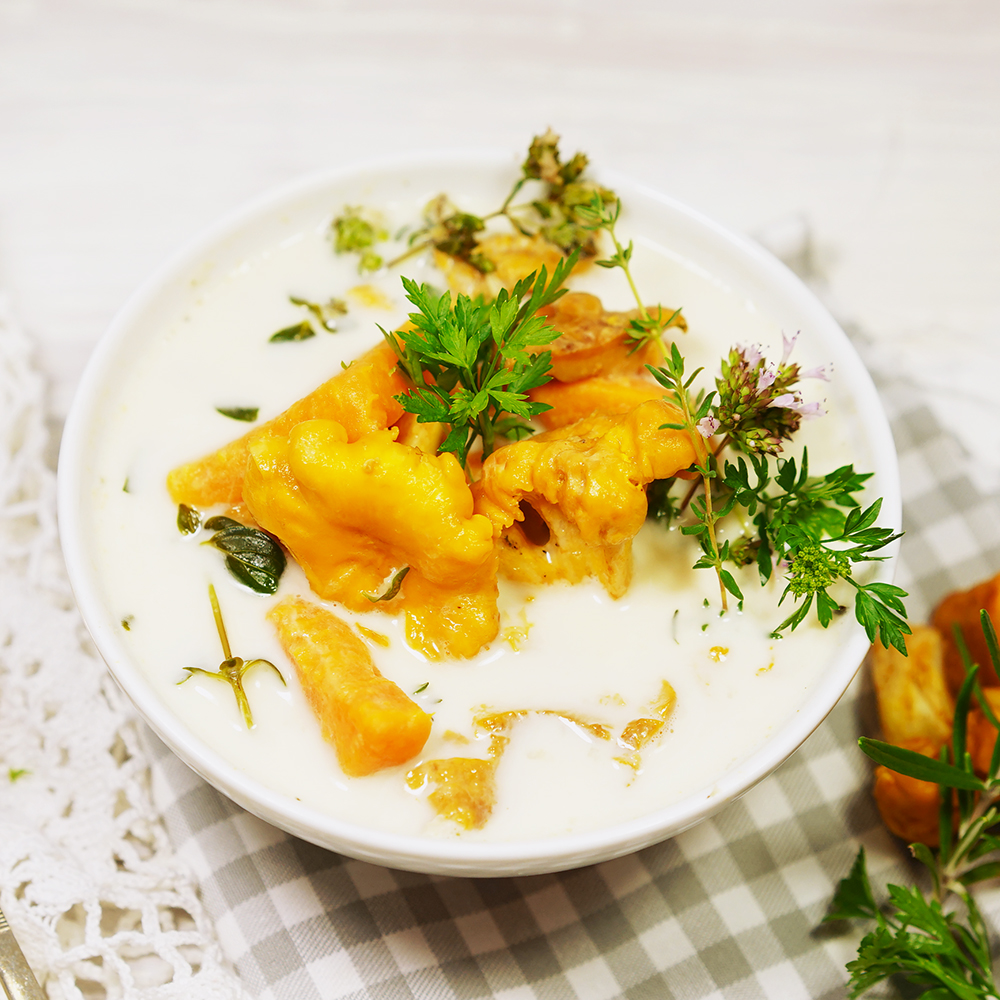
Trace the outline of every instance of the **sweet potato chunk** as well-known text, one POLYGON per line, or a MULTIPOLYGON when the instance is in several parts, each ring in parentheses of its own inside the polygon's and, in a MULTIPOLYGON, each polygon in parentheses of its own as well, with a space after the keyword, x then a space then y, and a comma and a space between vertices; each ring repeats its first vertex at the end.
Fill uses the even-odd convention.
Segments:
POLYGON ((625 415, 646 400, 663 398, 664 389, 649 378, 635 374, 619 374, 610 376, 600 375, 571 382, 551 381, 531 391, 529 395, 532 400, 552 406, 537 418, 549 430, 563 427, 595 414, 610 415, 625 415))
POLYGON ((402 406, 392 397, 405 391, 406 385, 397 371, 395 354, 387 344, 379 344, 272 420, 200 460, 178 467, 170 472, 167 479, 168 490, 174 502, 198 506, 210 506, 217 503, 238 504, 242 498, 242 487, 251 436, 264 430, 285 435, 296 423, 315 418, 334 419, 344 427, 351 441, 371 431, 386 428, 402 415, 402 406))
POLYGON ((927 739, 938 748, 951 737, 954 706, 945 682, 941 637, 935 628, 927 626, 913 626, 913 632, 907 642, 908 656, 904 657, 894 648, 887 649, 877 642, 873 647, 871 666, 884 739, 896 745, 903 745, 904 741, 919 738, 927 739))
POLYGON ((348 624, 332 613, 299 597, 287 597, 274 606, 266 616, 276 627, 282 646, 293 662, 307 698, 322 727, 324 737, 334 745, 341 768, 348 776, 359 777, 406 762, 422 750, 430 732, 432 719, 395 684, 380 674, 363 642, 355 635, 348 624))
POLYGON ((667 478, 704 455, 704 441, 696 442, 685 432, 660 427, 679 420, 678 411, 664 400, 650 400, 623 416, 597 416, 499 448, 484 461, 481 479, 475 484, 476 510, 488 517, 499 540, 501 571, 512 579, 543 584, 562 579, 572 584, 595 575, 613 597, 621 597, 631 580, 631 541, 645 520, 647 509, 645 487, 651 480, 667 478))
POLYGON ((405 566, 409 567, 400 596, 379 606, 385 611, 406 610, 408 641, 431 658, 472 656, 498 633, 496 562, 491 522, 473 512, 473 497, 463 472, 453 454, 429 455, 394 441, 395 430, 375 431, 351 442, 340 423, 315 419, 297 424, 286 437, 264 429, 252 438, 243 496, 258 523, 284 543, 304 570, 314 591, 324 599, 337 601, 358 612, 373 608, 369 597, 382 592, 386 577, 405 566))
POLYGON ((952 691, 957 691, 965 678, 965 670, 952 634, 952 625, 957 624, 961 630, 973 662, 979 665, 979 680, 985 686, 999 686, 1000 680, 992 666, 980 624, 980 611, 985 608, 996 625, 1000 625, 1000 574, 967 590, 955 592, 947 596, 934 611, 931 622, 941 633, 943 641, 945 670, 948 683, 952 691))
MULTIPOLYGON (((653 341, 636 350, 630 340, 629 322, 639 316, 639 311, 616 312, 605 310, 598 296, 582 292, 569 292, 555 302, 539 311, 561 335, 546 348, 552 352, 552 377, 560 382, 571 382, 597 375, 641 372, 646 364, 658 365, 662 360, 662 349, 658 342, 653 341)), ((658 306, 648 306, 646 311, 653 315, 661 314, 665 322, 673 314, 673 310, 658 306)), ((679 314, 672 324, 686 331, 687 323, 679 314)))

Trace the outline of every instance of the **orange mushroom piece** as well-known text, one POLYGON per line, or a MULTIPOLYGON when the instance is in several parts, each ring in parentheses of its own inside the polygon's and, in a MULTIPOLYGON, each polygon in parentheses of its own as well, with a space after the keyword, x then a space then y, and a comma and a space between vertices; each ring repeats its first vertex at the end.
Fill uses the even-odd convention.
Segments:
POLYGON ((549 430, 563 427, 595 414, 614 415, 625 415, 646 400, 663 398, 664 389, 648 377, 636 374, 618 374, 614 375, 599 375, 570 382, 551 381, 530 391, 529 396, 532 401, 543 403, 553 408, 540 414, 537 419, 549 430))
POLYGON ((305 695, 321 724, 324 737, 334 745, 341 768, 348 776, 359 777, 405 763, 421 751, 430 733, 432 719, 393 682, 381 675, 364 643, 353 632, 350 625, 326 609, 298 597, 287 597, 274 606, 266 616, 276 627, 281 644, 295 666, 305 695))
POLYGON ((375 431, 350 442, 346 429, 335 421, 313 420, 299 423, 285 436, 264 429, 252 438, 243 495, 247 506, 261 527, 277 536, 303 568, 313 590, 324 599, 338 601, 355 611, 370 610, 391 575, 408 566, 399 597, 378 604, 384 611, 406 610, 408 642, 431 658, 472 656, 498 633, 496 561, 491 523, 473 510, 473 497, 461 466, 450 452, 436 457, 395 441, 396 429, 375 431))
POLYGON ((284 435, 298 422, 315 418, 335 419, 344 427, 351 441, 366 433, 387 427, 399 418, 403 412, 401 404, 393 397, 404 392, 407 386, 397 369, 397 357, 389 344, 381 343, 366 353, 272 420, 199 460, 177 467, 168 474, 167 487, 173 502, 199 506, 210 506, 218 503, 239 504, 242 498, 242 489, 251 438, 263 431, 284 435))
POLYGON ((483 464, 481 479, 475 484, 476 510, 490 520, 499 543, 501 572, 512 579, 545 584, 561 579, 574 584, 589 576, 596 576, 614 598, 624 595, 632 576, 631 541, 644 522, 647 510, 645 486, 654 479, 666 479, 705 456, 705 443, 681 430, 662 427, 680 420, 679 411, 663 399, 646 401, 624 416, 599 415, 505 446, 489 456, 483 464))
MULTIPOLYGON (((561 335, 545 349, 552 351, 552 378, 562 382, 571 382, 597 375, 641 372, 646 364, 658 365, 663 359, 663 351, 659 340, 649 341, 637 349, 631 338, 630 322, 641 315, 638 309, 622 312, 605 310, 598 296, 583 292, 569 292, 539 312, 561 335)), ((666 324, 686 331, 687 323, 683 316, 665 307, 657 305, 647 307, 647 314, 661 318, 666 324)))

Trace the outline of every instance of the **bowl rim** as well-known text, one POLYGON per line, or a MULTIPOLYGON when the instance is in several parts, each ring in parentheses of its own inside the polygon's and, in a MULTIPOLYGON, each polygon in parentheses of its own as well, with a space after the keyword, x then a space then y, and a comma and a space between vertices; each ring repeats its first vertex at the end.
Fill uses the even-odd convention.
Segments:
MULTIPOLYGON (((858 625, 824 674, 812 685, 798 711, 749 755, 718 778, 711 789, 698 791, 645 815, 599 829, 521 841, 466 841, 402 835, 356 825, 301 804, 242 772, 200 741, 160 700, 138 664, 132 662, 103 605, 87 559, 82 505, 76 502, 83 488, 87 433, 110 365, 162 288, 191 269, 208 251, 284 206, 361 175, 431 167, 497 169, 518 163, 510 150, 441 150, 392 155, 306 175, 249 201, 194 237, 166 260, 130 296, 99 341, 82 376, 65 425, 58 462, 58 520, 66 568, 83 619, 114 678, 155 733, 193 770, 248 811, 292 834, 360 860, 421 872, 478 876, 533 874, 563 870, 620 856, 669 838, 700 822, 754 786, 788 758, 827 717, 856 674, 870 643, 858 625)), ((651 200, 699 228, 740 257, 783 298, 817 318, 824 346, 837 347, 838 367, 848 366, 849 391, 861 412, 883 500, 880 523, 899 531, 901 520, 901 498, 897 458, 891 431, 873 382, 850 340, 816 296, 783 264, 757 244, 665 194, 609 169, 593 172, 616 189, 651 200)), ((891 581, 899 542, 894 543, 875 573, 877 579, 891 581)))

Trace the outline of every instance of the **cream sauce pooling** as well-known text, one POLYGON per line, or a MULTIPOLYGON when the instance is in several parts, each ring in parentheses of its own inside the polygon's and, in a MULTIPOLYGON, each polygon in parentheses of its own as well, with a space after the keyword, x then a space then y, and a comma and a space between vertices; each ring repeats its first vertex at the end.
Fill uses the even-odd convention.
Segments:
MULTIPOLYGON (((249 258, 228 274, 192 289, 189 306, 161 329, 151 330, 149 345, 109 404, 99 443, 91 522, 107 603, 131 625, 124 639, 161 698, 202 740, 236 766, 272 788, 345 820, 398 833, 454 836, 457 828, 436 818, 423 793, 407 789, 404 772, 424 759, 485 754, 486 740, 477 743, 472 718, 482 712, 548 708, 606 724, 616 733, 647 710, 666 679, 678 694, 665 736, 643 752, 639 771, 621 762, 622 749, 554 716, 530 716, 516 725, 497 773, 499 803, 484 830, 462 832, 463 839, 517 840, 593 829, 640 815, 701 790, 709 797, 713 781, 760 746, 801 704, 838 645, 843 619, 826 631, 809 624, 780 642, 767 634, 789 611, 775 608, 779 587, 760 588, 752 571, 739 576, 747 607, 720 618, 715 574, 692 570, 693 545, 678 533, 648 524, 635 543, 636 574, 627 596, 613 602, 599 585, 527 587, 501 582, 502 636, 471 661, 428 663, 402 640, 402 619, 332 610, 390 638, 389 649, 372 643, 372 654, 382 673, 413 695, 434 717, 433 733, 421 755, 406 766, 357 780, 341 773, 264 614, 285 593, 314 599, 299 568, 290 563, 276 597, 253 595, 231 579, 218 552, 176 531, 176 511, 163 486, 168 469, 211 451, 249 429, 214 412, 218 406, 259 406, 261 423, 313 388, 377 340, 376 322, 388 329, 403 320, 407 307, 396 275, 376 281, 394 308, 373 308, 356 295, 340 332, 297 343, 269 344, 270 334, 302 317, 287 299, 289 293, 322 300, 359 284, 353 258, 333 258, 320 222, 249 258), (257 725, 247 732, 228 686, 197 675, 179 687, 185 665, 216 669, 222 657, 207 596, 209 581, 218 592, 235 655, 270 659, 283 670, 286 688, 266 669, 247 676, 245 684, 257 725), (473 741, 467 746, 446 736, 450 730, 473 741)), ((735 342, 759 342, 780 356, 782 334, 754 306, 689 262, 640 240, 633 267, 645 300, 683 306, 692 330, 681 342, 690 367, 717 371, 719 357, 735 342)), ((845 427, 833 413, 804 427, 797 443, 809 445, 813 471, 826 471, 851 460, 845 427)), ((622 275, 593 269, 570 284, 601 296, 607 308, 631 307, 622 275)), ((427 262, 407 262, 405 272, 421 280, 444 283, 427 262)), ((421 200, 394 208, 400 222, 416 218, 421 200)), ((824 362, 803 347, 796 356, 806 368, 824 362)))

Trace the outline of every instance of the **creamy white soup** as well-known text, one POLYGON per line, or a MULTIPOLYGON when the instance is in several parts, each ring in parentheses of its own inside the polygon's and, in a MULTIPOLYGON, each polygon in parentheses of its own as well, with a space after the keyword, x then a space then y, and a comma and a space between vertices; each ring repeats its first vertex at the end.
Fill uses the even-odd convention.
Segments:
MULTIPOLYGON (((585 831, 641 815, 697 792, 711 798, 713 782, 769 739, 800 707, 838 648, 850 614, 821 629, 812 618, 781 641, 769 634, 791 609, 777 604, 783 581, 760 587, 755 568, 735 571, 747 601, 720 616, 718 584, 712 571, 692 570, 696 545, 676 529, 649 522, 634 542, 635 576, 625 597, 613 601, 597 582, 532 586, 500 581, 501 634, 472 660, 430 662, 405 643, 402 620, 375 610, 361 616, 329 603, 332 611, 387 638, 388 646, 369 642, 377 668, 434 717, 431 735, 421 753, 407 764, 358 779, 344 776, 265 614, 283 596, 295 594, 317 601, 300 569, 290 560, 276 596, 253 594, 227 573, 220 551, 202 544, 207 535, 182 536, 164 483, 168 471, 243 434, 250 427, 219 414, 216 407, 257 407, 263 424, 379 340, 377 324, 392 329, 408 313, 397 270, 359 278, 354 256, 334 256, 327 235, 328 215, 260 247, 237 266, 194 283, 172 320, 148 331, 148 342, 107 404, 98 440, 90 524, 107 604, 123 622, 123 640, 162 700, 193 733, 237 768, 310 807, 360 825, 404 834, 506 841, 585 831), (477 714, 538 709, 509 730, 510 742, 496 771, 496 806, 483 828, 467 830, 439 817, 427 800, 428 787, 410 789, 405 774, 425 759, 485 755, 489 736, 473 726, 477 714), (181 685, 185 665, 215 670, 223 658, 206 589, 215 586, 235 656, 272 660, 287 682, 258 667, 244 679, 256 726, 248 731, 229 685, 197 674, 181 685), (572 719, 605 724, 615 734, 645 711, 667 681, 678 698, 663 735, 630 764, 614 739, 604 740, 572 719), (321 301, 337 295, 350 305, 336 332, 298 342, 270 343, 270 334, 304 318, 288 294, 321 301)), ((733 343, 759 343, 770 357, 782 354, 782 330, 756 305, 693 262, 646 238, 625 213, 621 235, 635 229, 634 273, 645 301, 682 306, 691 329, 678 337, 690 368, 706 366, 706 384, 733 343)), ((812 470, 821 474, 853 460, 844 423, 831 399, 826 417, 804 423, 793 448, 808 445, 812 470)), ((632 308, 623 275, 592 268, 568 284, 599 295, 607 309, 632 308)), ((427 191, 380 206, 392 227, 418 219, 427 191)), ((426 256, 407 260, 401 271, 443 287, 443 278, 426 256)), ((806 367, 828 360, 813 354, 807 330, 795 356, 806 367)), ((823 383, 804 385, 806 399, 824 399, 823 383)))

